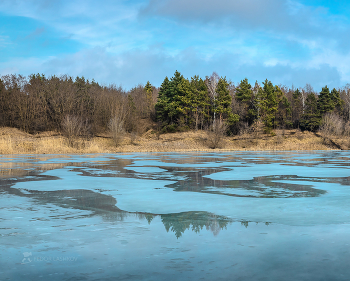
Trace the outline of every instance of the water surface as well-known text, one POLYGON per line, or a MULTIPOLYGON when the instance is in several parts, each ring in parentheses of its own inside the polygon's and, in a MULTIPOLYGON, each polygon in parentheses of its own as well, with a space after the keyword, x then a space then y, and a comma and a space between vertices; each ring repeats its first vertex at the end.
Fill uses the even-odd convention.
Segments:
POLYGON ((1 280, 122 280, 348 280, 350 275, 349 265, 350 259, 349 244, 350 224, 350 152, 281 152, 272 153, 250 152, 224 153, 180 153, 74 155, 0 156, 0 272, 1 280))

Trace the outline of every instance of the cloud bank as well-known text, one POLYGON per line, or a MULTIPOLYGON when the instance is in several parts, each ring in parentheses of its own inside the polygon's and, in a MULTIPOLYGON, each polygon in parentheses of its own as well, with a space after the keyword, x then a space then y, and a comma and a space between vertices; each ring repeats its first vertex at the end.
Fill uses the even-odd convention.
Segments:
POLYGON ((100 3, 91 0, 61 1, 30 0, 24 1, 19 0, 15 1, 0 0, 0 20, 2 15, 13 22, 13 26, 19 26, 11 31, 5 29, 0 36, 0 47, 4 56, 0 60, 0 74, 15 73, 27 74, 36 73, 79 75, 105 84, 114 83, 127 89, 149 80, 153 84, 159 87, 165 76, 172 76, 176 69, 189 78, 194 75, 206 76, 215 71, 236 83, 247 77, 251 83, 268 79, 275 83, 289 86, 302 87, 308 83, 318 90, 326 84, 330 87, 339 87, 346 84, 350 78, 350 23, 347 14, 334 13, 335 6, 317 6, 310 0, 297 1, 285 0, 218 0, 214 1, 202 0, 163 0, 115 1, 107 0, 100 3))

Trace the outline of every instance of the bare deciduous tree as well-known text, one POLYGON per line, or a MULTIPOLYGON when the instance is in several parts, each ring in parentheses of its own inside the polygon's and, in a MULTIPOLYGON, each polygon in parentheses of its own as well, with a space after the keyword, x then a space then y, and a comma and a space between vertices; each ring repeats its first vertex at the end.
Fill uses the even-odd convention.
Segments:
POLYGON ((123 118, 119 115, 115 115, 114 117, 110 119, 110 121, 108 125, 108 128, 110 132, 115 145, 116 146, 120 146, 124 138, 125 133, 124 126, 124 122, 123 118))
POLYGON ((117 104, 116 102, 115 107, 112 112, 113 112, 113 116, 110 120, 108 126, 108 128, 110 132, 115 145, 116 146, 120 146, 124 138, 125 132, 125 121, 128 115, 128 101, 126 97, 122 98, 121 96, 121 100, 117 104))
POLYGON ((215 72, 214 71, 210 77, 206 77, 205 83, 206 83, 211 99, 214 99, 217 95, 216 91, 217 85, 220 79, 219 75, 215 72))
POLYGON ((305 105, 306 99, 308 95, 309 94, 313 93, 313 94, 317 95, 313 88, 310 84, 307 83, 303 89, 302 88, 300 92, 301 94, 302 110, 302 114, 304 114, 305 109, 305 105))
POLYGON ((222 141, 226 133, 228 127, 226 123, 223 121, 219 119, 215 119, 212 124, 208 130, 207 133, 208 147, 214 149, 220 147, 222 143, 222 141))
POLYGON ((320 128, 320 131, 326 135, 330 135, 339 136, 343 134, 345 125, 343 119, 338 115, 334 113, 326 113, 322 119, 322 124, 320 128))
POLYGON ((350 137, 350 121, 347 121, 344 125, 344 130, 343 135, 347 137, 350 137))
POLYGON ((77 140, 79 136, 87 137, 89 134, 89 125, 87 121, 88 120, 82 120, 82 118, 77 116, 71 115, 66 115, 66 116, 63 120, 61 125, 63 134, 67 138, 68 142, 68 146, 75 147, 79 144, 77 140))
MULTIPOLYGON (((205 80, 206 85, 208 89, 209 96, 212 104, 215 104, 215 100, 217 96, 217 94, 216 89, 220 79, 220 76, 215 72, 214 71, 210 77, 207 76, 205 80)), ((215 110, 214 112, 214 121, 215 119, 215 110)))
POLYGON ((344 102, 344 109, 348 120, 350 120, 350 84, 348 84, 340 91, 341 97, 341 98, 344 102))

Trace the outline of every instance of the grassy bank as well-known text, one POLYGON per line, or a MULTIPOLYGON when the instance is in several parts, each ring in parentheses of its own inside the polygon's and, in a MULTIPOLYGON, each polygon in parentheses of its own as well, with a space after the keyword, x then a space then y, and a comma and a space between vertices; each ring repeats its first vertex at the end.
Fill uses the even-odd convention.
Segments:
POLYGON ((140 136, 135 137, 130 135, 125 135, 120 146, 116 147, 111 138, 107 135, 102 135, 88 139, 76 139, 73 147, 69 146, 67 139, 57 132, 45 132, 33 135, 26 133, 14 128, 4 127, 0 129, 0 154, 68 154, 132 152, 166 152, 205 151, 237 151, 300 150, 320 150, 349 149, 350 143, 348 139, 344 138, 334 138, 326 137, 319 133, 306 132, 302 132, 298 130, 276 130, 273 135, 260 133, 239 135, 239 136, 224 137, 218 149, 210 149, 208 143, 208 137, 206 131, 196 131, 166 134, 160 135, 159 140, 154 131, 151 130, 140 136))

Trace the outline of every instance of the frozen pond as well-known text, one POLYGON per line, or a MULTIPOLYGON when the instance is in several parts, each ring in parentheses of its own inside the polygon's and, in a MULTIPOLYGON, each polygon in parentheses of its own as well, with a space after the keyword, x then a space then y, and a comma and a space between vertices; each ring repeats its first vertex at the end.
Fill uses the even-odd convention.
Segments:
POLYGON ((0 280, 284 280, 350 280, 350 153, 342 151, 322 151, 318 152, 276 152, 196 153, 112 154, 59 156, 55 155, 0 156, 0 280))

